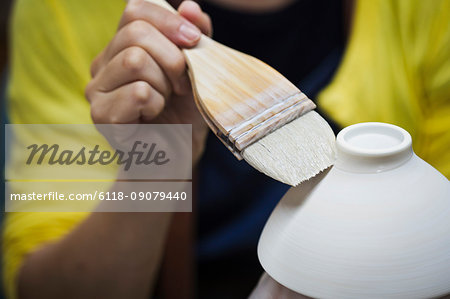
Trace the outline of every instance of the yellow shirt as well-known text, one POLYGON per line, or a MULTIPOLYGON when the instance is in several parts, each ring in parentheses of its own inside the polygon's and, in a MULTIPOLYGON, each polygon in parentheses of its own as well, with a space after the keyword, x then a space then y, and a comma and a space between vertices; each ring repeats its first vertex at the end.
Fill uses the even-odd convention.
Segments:
POLYGON ((333 81, 319 96, 319 103, 330 116, 343 126, 361 122, 374 121, 390 123, 403 127, 412 135, 414 149, 417 154, 449 178, 450 174, 450 1, 446 0, 425 1, 421 0, 362 0, 357 3, 353 29, 343 61, 333 81))
MULTIPOLYGON (((8 94, 9 117, 12 124, 87 124, 92 123, 89 104, 84 96, 84 89, 90 78, 90 63, 105 47, 114 35, 126 2, 122 0, 96 1, 89 0, 18 0, 15 4, 11 20, 10 49, 12 56, 8 94)), ((3 276, 5 288, 8 298, 16 298, 17 273, 24 259, 28 253, 44 243, 60 238, 67 233, 88 214, 67 212, 61 213, 7 213, 4 225, 3 238, 3 276)), ((28 187, 24 183, 19 191, 26 192, 28 187)), ((85 136, 82 138, 99 140, 94 136, 85 136)))
MULTIPOLYGON (((354 27, 343 63, 332 83, 320 96, 320 104, 338 121, 343 125, 364 121, 382 121, 401 125, 413 135, 415 151, 446 175, 450 175, 449 97, 450 93, 450 1, 444 0, 425 1, 421 0, 362 0, 357 5, 354 27)), ((89 105, 84 96, 84 88, 90 78, 89 69, 91 61, 107 44, 113 36, 125 4, 123 0, 98 1, 90 0, 17 0, 12 17, 11 46, 12 59, 9 92, 9 115, 12 123, 91 123, 89 105)), ((18 270, 27 254, 46 242, 60 238, 69 231, 87 215, 86 213, 8 213, 3 234, 4 261, 3 265, 4 283, 9 298, 16 298, 16 279, 18 270)))

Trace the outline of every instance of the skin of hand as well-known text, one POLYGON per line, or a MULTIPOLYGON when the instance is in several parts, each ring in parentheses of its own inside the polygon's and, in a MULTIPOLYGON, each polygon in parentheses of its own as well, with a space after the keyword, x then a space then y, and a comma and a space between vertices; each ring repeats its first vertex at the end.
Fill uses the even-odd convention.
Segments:
POLYGON ((186 61, 180 49, 194 47, 199 41, 202 33, 210 35, 212 31, 210 17, 201 11, 200 7, 194 1, 185 1, 179 6, 177 15, 157 5, 141 0, 130 0, 127 5, 120 21, 117 33, 109 44, 96 58, 91 66, 92 79, 86 87, 85 94, 91 106, 91 116, 95 124, 137 124, 141 123, 178 124, 192 124, 193 139, 193 162, 197 161, 203 151, 208 129, 194 103, 191 86, 186 70, 186 61))

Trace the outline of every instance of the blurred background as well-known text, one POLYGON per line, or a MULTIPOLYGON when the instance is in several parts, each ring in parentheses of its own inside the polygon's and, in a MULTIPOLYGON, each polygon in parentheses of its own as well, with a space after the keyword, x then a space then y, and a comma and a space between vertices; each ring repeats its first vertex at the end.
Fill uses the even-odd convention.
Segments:
POLYGON ((6 64, 7 56, 7 29, 8 17, 11 5, 12 0, 2 0, 0 3, 0 65, 3 73, 6 64))
MULTIPOLYGON (((8 18, 11 7, 11 0, 2 0, 0 3, 0 115, 2 124, 6 123, 5 102, 5 92, 7 67, 8 49, 7 37, 8 25, 8 18)), ((0 160, 1 176, 2 182, 4 177, 4 131, 3 126, 0 132, 1 145, 0 148, 0 160)), ((0 215, 0 225, 3 219, 4 195, 4 184, 2 184, 0 188, 1 200, 0 204, 2 213, 0 215)), ((0 299, 4 298, 1 283, 0 285, 0 299)))

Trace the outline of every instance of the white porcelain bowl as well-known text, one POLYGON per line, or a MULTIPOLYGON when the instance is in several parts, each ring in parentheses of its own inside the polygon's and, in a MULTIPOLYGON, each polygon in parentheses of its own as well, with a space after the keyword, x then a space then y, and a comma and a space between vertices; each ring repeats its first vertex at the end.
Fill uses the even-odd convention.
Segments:
POLYGON ((396 126, 380 123, 362 123, 345 128, 337 136, 337 161, 333 168, 298 186, 290 189, 277 206, 265 226, 258 245, 258 256, 263 267, 270 276, 289 289, 308 296, 323 298, 427 298, 440 296, 450 293, 450 183, 444 176, 413 153, 410 134, 396 126))

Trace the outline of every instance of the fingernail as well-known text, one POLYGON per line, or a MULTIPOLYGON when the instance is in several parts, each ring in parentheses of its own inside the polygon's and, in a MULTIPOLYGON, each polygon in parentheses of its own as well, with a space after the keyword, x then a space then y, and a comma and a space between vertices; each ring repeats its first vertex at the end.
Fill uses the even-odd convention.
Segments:
POLYGON ((192 25, 182 24, 179 29, 180 32, 188 42, 192 42, 197 40, 199 39, 201 34, 199 30, 192 25))

